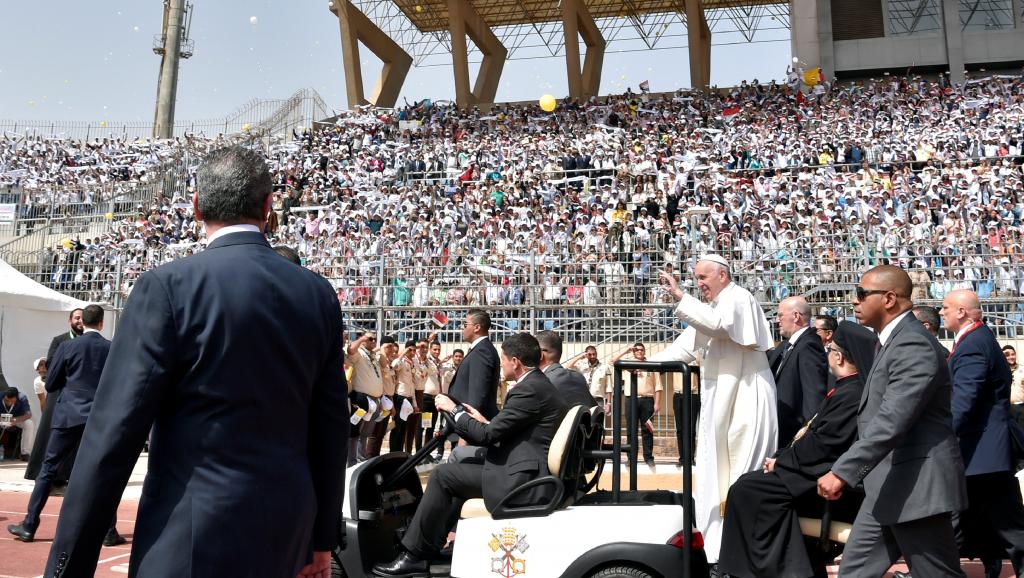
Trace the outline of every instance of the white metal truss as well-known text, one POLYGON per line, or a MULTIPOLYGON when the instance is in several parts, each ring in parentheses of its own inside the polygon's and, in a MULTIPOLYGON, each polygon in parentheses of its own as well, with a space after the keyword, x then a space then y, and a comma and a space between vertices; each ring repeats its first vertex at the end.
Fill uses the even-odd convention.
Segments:
POLYGON ((1013 0, 959 0, 959 14, 962 30, 988 30, 1010 28, 1014 25, 1013 0))
MULTIPOLYGON (((623 0, 621 12, 615 17, 596 18, 595 21, 607 44, 606 53, 682 48, 688 44, 684 1, 678 0, 676 10, 645 14, 630 0, 623 0)), ((789 4, 783 3, 750 6, 705 9, 705 17, 712 32, 712 45, 760 42, 788 41, 790 25, 789 4)), ((393 0, 352 0, 356 7, 413 57, 414 66, 450 65, 451 41, 447 27, 441 26, 438 31, 421 32, 393 0)), ((564 52, 564 35, 561 21, 543 21, 532 19, 530 23, 493 27, 493 32, 507 49, 509 59, 530 59, 562 56, 564 52)), ((415 5, 418 17, 441 23, 444 17, 435 11, 435 5, 430 2, 415 5)), ((528 4, 518 0, 501 4, 529 17, 528 4)), ((470 41, 469 48, 471 58, 479 59, 480 55, 470 41)))
POLYGON ((941 15, 938 4, 938 0, 888 0, 888 13, 890 28, 889 35, 894 36, 906 36, 931 33, 941 30, 941 15))

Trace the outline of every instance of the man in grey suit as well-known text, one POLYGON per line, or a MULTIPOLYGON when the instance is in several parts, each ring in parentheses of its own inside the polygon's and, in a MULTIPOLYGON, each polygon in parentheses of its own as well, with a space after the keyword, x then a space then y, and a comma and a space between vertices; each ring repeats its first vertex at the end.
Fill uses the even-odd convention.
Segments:
POLYGON ((541 354, 541 360, 538 367, 549 379, 569 406, 580 405, 590 408, 596 405, 596 401, 591 394, 585 377, 580 372, 567 369, 560 364, 563 345, 563 340, 556 332, 546 330, 537 333, 535 337, 539 342, 541 354))
POLYGON ((858 322, 877 331, 882 346, 866 379, 858 416, 859 439, 834 464, 831 471, 818 480, 819 494, 829 500, 838 499, 846 487, 863 483, 866 496, 843 554, 840 577, 881 577, 902 553, 914 575, 930 577, 962 576, 950 513, 966 508, 966 493, 963 462, 952 426, 950 376, 937 341, 911 313, 912 282, 904 270, 886 265, 873 268, 862 277, 853 304, 858 322))

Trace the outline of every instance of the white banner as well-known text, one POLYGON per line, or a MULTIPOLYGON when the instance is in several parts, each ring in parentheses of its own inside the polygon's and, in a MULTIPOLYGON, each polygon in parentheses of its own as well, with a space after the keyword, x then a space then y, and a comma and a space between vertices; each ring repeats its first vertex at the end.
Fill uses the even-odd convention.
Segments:
POLYGON ((0 223, 13 223, 15 219, 16 211, 16 204, 0 204, 0 223))

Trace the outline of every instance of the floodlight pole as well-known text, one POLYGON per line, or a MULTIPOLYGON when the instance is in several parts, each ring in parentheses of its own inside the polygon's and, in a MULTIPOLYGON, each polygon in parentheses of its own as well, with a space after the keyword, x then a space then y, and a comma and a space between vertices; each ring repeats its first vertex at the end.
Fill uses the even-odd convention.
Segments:
POLYGON ((185 0, 165 0, 165 13, 163 35, 164 42, 158 87, 158 91, 153 133, 154 138, 167 139, 173 137, 177 82, 178 72, 183 34, 183 25, 185 10, 185 0))

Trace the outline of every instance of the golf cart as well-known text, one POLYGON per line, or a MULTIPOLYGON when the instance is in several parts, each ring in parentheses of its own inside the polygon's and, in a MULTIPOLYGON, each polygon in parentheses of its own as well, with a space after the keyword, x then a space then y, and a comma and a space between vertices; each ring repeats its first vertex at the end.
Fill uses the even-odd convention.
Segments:
MULTIPOLYGON (((620 361, 615 364, 611 443, 605 443, 604 408, 571 407, 553 437, 548 456, 549 475, 518 486, 491 511, 486 510, 483 500, 468 500, 462 508, 452 560, 431 565, 430 576, 457 578, 513 577, 532 578, 666 578, 679 576, 701 578, 709 576, 701 535, 693 529, 690 452, 684 447, 684 492, 637 490, 637 398, 629 397, 627 443, 622 443, 623 390, 622 371, 637 370, 682 374, 688 380, 692 369, 680 362, 650 362, 620 361), (545 484, 553 487, 552 497, 547 503, 525 507, 509 505, 519 493, 545 484), (607 464, 611 465, 612 490, 595 489, 607 464), (629 490, 622 490, 621 469, 623 453, 629 456, 629 490)), ((370 578, 374 564, 392 560, 399 552, 400 540, 424 493, 415 466, 432 454, 439 444, 455 429, 451 416, 442 413, 443 431, 412 456, 400 451, 369 459, 348 469, 341 532, 342 546, 333 552, 332 577, 370 578)), ((688 416, 689 388, 684 388, 686 409, 688 416)))

